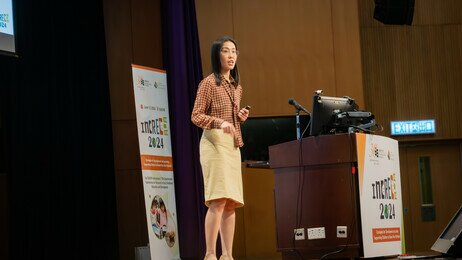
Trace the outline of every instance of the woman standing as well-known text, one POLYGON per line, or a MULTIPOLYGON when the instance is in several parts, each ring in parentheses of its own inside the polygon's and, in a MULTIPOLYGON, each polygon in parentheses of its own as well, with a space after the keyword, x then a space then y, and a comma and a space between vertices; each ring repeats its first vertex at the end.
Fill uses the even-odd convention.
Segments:
POLYGON ((236 64, 238 53, 236 42, 228 36, 224 36, 213 42, 211 50, 212 74, 203 79, 199 85, 191 119, 194 124, 204 129, 200 144, 200 160, 203 171, 205 203, 208 208, 205 220, 206 254, 205 259, 217 259, 215 249, 219 231, 221 235, 222 253, 221 260, 233 259, 232 251, 235 223, 235 208, 244 206, 243 198, 241 168, 241 159, 239 147, 243 145, 240 126, 247 118, 249 114, 249 107, 239 108, 242 95, 242 88, 239 82, 239 72, 236 64))

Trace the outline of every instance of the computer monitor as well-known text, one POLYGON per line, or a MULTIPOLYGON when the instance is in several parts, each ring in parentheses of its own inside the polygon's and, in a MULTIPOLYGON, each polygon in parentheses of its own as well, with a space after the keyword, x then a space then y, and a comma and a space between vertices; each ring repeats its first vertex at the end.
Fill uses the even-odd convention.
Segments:
MULTIPOLYGON (((290 116, 255 117, 251 118, 248 118, 245 123, 241 125, 241 129, 244 145, 241 149, 241 157, 242 161, 259 161, 264 162, 269 160, 269 156, 268 147, 273 145, 290 141, 297 139, 296 122, 295 114, 290 116)), ((310 117, 307 115, 300 115, 300 123, 301 133, 307 127, 310 117)))
POLYGON ((460 207, 444 230, 441 234, 437 239, 431 249, 435 251, 455 257, 462 257, 462 207, 460 207))
POLYGON ((356 111, 357 106, 354 100, 348 97, 334 97, 324 96, 317 94, 313 97, 312 122, 311 120, 310 135, 315 136, 323 134, 327 134, 344 131, 344 130, 338 128, 334 125, 335 121, 335 115, 344 112, 356 111))

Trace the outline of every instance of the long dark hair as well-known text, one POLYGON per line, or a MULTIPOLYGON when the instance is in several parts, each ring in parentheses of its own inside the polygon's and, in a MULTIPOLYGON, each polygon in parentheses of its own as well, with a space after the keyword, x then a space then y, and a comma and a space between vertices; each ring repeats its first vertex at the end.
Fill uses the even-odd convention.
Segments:
MULTIPOLYGON (((211 57, 212 71, 214 75, 217 86, 221 84, 221 64, 220 57, 221 49, 224 43, 230 41, 228 42, 232 42, 236 47, 236 51, 237 49, 237 45, 234 39, 228 36, 222 36, 216 40, 212 43, 211 52, 211 57)), ((237 64, 236 63, 234 67, 230 72, 230 73, 234 80, 236 87, 239 83, 239 73, 237 64)))

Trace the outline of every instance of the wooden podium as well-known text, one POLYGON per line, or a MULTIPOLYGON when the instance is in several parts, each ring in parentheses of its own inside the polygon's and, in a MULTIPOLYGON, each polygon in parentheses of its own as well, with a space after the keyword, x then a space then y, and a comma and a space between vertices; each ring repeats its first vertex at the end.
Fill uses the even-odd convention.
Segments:
POLYGON ((398 149, 397 141, 386 137, 354 133, 349 134, 325 135, 305 138, 300 141, 293 141, 269 147, 270 166, 275 171, 275 203, 277 250, 281 252, 283 259, 318 258, 328 255, 327 258, 339 258, 374 257, 401 254, 403 237, 401 191, 398 149), (296 229, 303 229, 304 237, 298 231, 295 235, 296 229))
MULTIPOLYGON (((360 226, 356 169, 356 146, 355 135, 341 134, 305 138, 301 141, 293 141, 276 145, 269 147, 270 166, 275 170, 275 203, 277 238, 277 250, 282 252, 283 259, 300 259, 300 254, 304 257, 318 258, 330 252, 341 251, 334 256, 339 257, 361 257, 360 226), (308 228, 318 228, 324 226, 325 234, 325 239, 308 239, 308 228), (294 229, 304 228, 305 240, 295 240, 294 229), (337 238, 337 227, 346 227, 347 238, 337 238)), ((315 229, 313 235, 319 235, 315 229)))

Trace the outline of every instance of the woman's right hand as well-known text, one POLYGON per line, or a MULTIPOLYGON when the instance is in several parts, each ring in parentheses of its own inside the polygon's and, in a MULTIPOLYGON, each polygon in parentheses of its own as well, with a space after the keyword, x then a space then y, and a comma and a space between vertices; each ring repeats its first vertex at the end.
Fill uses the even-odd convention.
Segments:
POLYGON ((234 126, 230 123, 226 121, 224 121, 220 126, 221 129, 223 129, 223 132, 225 133, 232 134, 230 135, 234 136, 235 130, 234 126))

